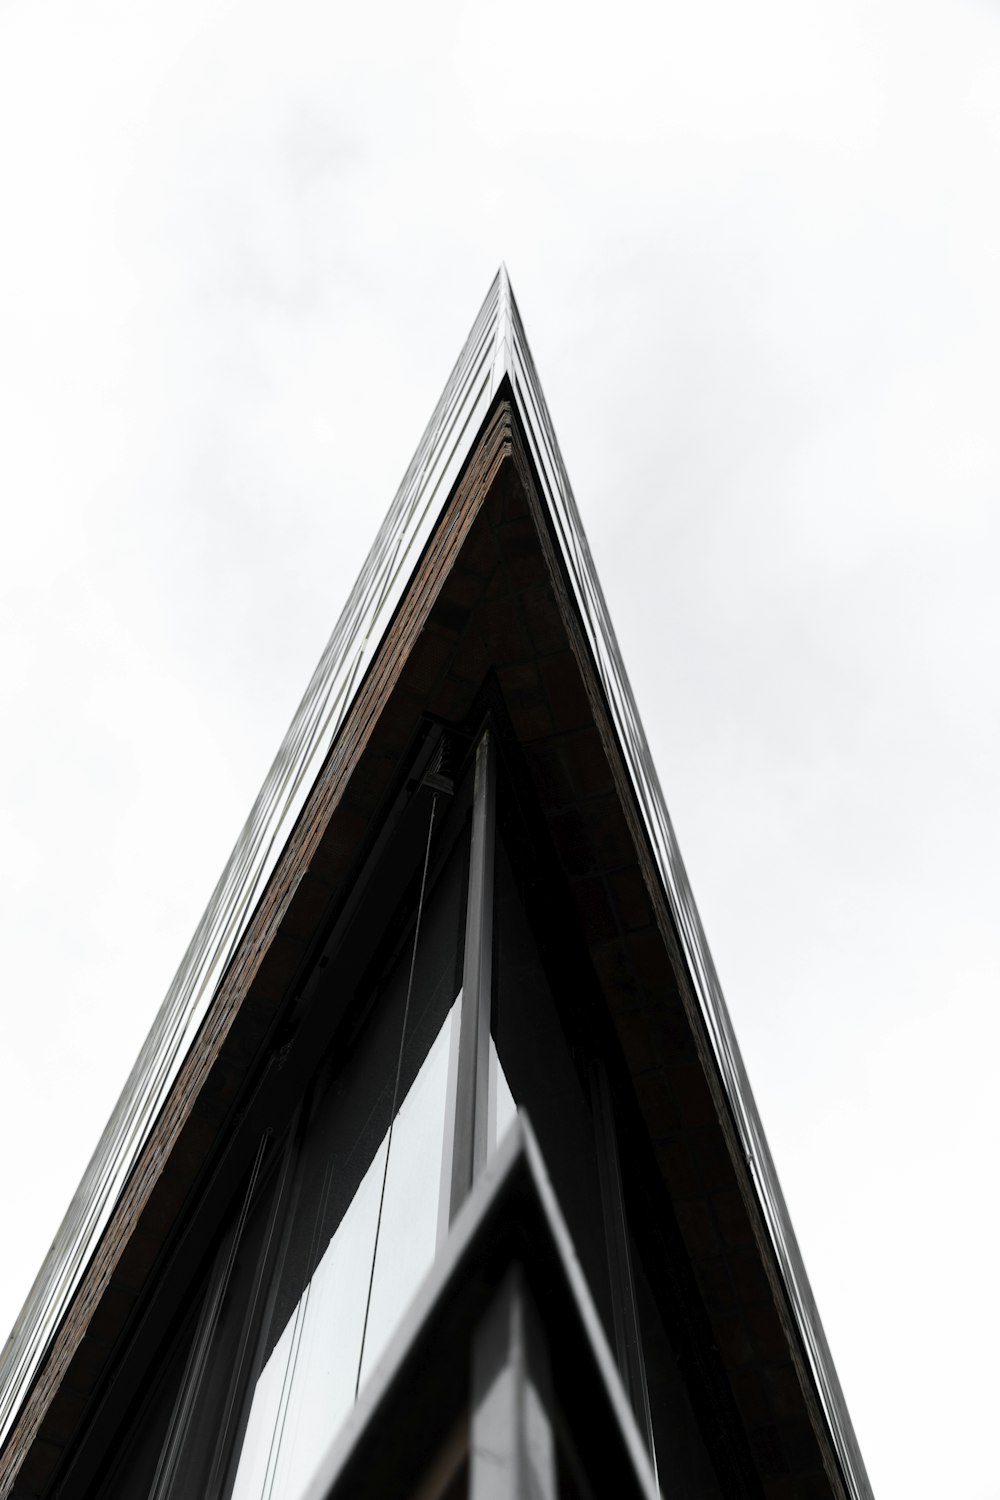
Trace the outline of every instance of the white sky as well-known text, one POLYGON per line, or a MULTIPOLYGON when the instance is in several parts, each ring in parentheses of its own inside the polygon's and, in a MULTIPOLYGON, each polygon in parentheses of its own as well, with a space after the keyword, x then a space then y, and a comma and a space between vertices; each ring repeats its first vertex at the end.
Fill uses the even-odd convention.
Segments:
POLYGON ((506 258, 878 1500, 996 1500, 997 1053, 1000 561, 1000 7, 995 0, 703 0, 698 4, 354 6, 174 0, 169 4, 0 0, 0 635, 5 731, 0 740, 0 943, 5 991, 0 1064, 0 1323, 10 1327, 500 259, 506 258))

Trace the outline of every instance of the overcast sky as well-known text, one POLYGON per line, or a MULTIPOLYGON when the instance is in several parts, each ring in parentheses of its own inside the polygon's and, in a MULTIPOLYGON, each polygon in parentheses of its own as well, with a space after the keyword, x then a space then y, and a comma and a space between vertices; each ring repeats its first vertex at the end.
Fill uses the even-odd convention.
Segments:
POLYGON ((716 0, 674 3, 359 6, 214 0, 0 0, 0 645, 5 729, 0 739, 0 947, 4 988, 0 1085, 0 1323, 11 1326, 501 257, 509 270, 878 1500, 996 1500, 998 1300, 998 983, 1000 676, 1000 4, 995 0, 716 0))

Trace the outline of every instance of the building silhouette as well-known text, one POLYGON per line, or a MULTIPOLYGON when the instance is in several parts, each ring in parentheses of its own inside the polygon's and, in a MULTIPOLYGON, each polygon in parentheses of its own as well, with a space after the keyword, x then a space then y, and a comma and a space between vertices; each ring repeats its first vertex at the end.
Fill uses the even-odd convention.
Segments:
POLYGON ((501 268, 6 1349, 0 1376, 0 1495, 88 1500, 321 1500, 325 1496, 561 1500, 614 1495, 863 1500, 871 1493, 657 781, 506 274, 501 268))

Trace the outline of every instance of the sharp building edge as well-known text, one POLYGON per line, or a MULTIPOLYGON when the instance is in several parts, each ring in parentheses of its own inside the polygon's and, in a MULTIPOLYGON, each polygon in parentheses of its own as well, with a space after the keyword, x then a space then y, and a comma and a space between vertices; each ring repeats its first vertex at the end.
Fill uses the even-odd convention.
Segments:
POLYGON ((0 1443, 11 1428, 142 1148, 187 1055, 223 977, 433 530, 501 387, 509 388, 565 572, 629 773, 636 803, 657 866, 734 1131, 747 1164, 792 1322, 826 1422, 847 1495, 869 1500, 871 1490, 626 673, 505 266, 501 265, 312 678, 3 1352, 0 1368, 0 1443))

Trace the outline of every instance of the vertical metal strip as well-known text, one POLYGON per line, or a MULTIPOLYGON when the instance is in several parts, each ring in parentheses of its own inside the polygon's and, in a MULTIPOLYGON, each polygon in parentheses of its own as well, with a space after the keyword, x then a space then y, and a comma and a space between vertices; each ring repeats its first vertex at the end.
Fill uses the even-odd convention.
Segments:
POLYGON ((621 1375, 641 1432, 646 1441, 655 1478, 657 1474, 651 1410, 636 1300, 612 1099, 603 1059, 598 1059, 591 1065, 590 1078, 595 1127, 600 1190, 609 1268, 617 1361, 621 1375))
POLYGON ((235 1263, 271 1133, 268 1127, 262 1135, 238 1219, 223 1241, 218 1254, 175 1406, 150 1493, 150 1500, 166 1500, 172 1489, 192 1417, 196 1407, 223 1303, 235 1263))
POLYGON ((515 1264, 507 1276, 474 1334, 472 1357, 472 1406, 469 1469, 469 1500, 557 1500, 556 1448, 551 1418, 551 1384, 548 1356, 542 1328, 529 1297, 521 1268, 515 1264))
POLYGON ((438 1249, 448 1237, 451 1221, 451 1191, 456 1137, 458 1068, 463 992, 460 988, 448 1022, 450 1029, 449 1035, 444 1137, 439 1184, 439 1204, 436 1242, 438 1249))
POLYGON ((496 752, 491 732, 486 728, 477 746, 476 753, 464 958, 450 1208, 450 1219, 454 1219, 488 1157, 489 1047, 492 1001, 496 764, 496 752))

